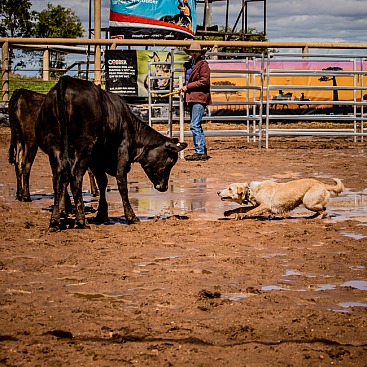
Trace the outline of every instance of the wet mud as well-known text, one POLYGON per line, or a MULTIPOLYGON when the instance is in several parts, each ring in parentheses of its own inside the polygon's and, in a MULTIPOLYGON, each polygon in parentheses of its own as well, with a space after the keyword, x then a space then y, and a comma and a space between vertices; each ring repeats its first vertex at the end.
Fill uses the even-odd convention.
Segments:
POLYGON ((224 138, 208 137, 211 160, 204 162, 179 161, 172 171, 170 189, 164 194, 153 189, 140 166, 134 164, 129 176, 129 192, 132 205, 141 222, 127 226, 115 180, 111 177, 108 189, 109 223, 101 225, 92 223, 99 200, 89 195, 87 179, 84 186, 84 198, 90 230, 68 229, 54 234, 47 230, 53 201, 51 175, 47 157, 41 152, 37 155, 31 176, 31 203, 20 203, 15 200, 15 169, 6 162, 10 128, 0 127, 1 176, 0 183, 0 365, 9 366, 301 366, 366 366, 367 356, 367 206, 366 144, 343 139, 283 138, 273 140, 270 149, 257 150, 257 144, 238 137, 224 138), (301 207, 283 217, 249 219, 238 221, 224 217, 224 211, 235 208, 237 204, 220 201, 217 192, 232 182, 271 179, 282 181, 310 176, 329 183, 333 177, 341 178, 346 188, 338 197, 333 194, 327 207, 329 216, 322 220, 309 219, 310 212, 301 207))

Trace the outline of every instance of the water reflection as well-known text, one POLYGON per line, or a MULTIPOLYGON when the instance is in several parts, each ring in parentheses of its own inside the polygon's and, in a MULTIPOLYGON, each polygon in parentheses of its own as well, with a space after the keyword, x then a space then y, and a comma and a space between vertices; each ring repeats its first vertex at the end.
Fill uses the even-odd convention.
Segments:
MULTIPOLYGON (((224 211, 236 208, 239 204, 221 201, 216 193, 229 185, 235 178, 229 176, 225 179, 207 178, 201 178, 182 180, 171 180, 167 192, 163 193, 156 191, 150 181, 134 182, 129 182, 129 196, 131 204, 138 217, 143 220, 151 220, 155 218, 168 218, 175 215, 181 218, 193 217, 199 220, 211 220, 228 219, 223 216, 224 211)), ((347 189, 340 196, 332 196, 327 206, 328 216, 324 221, 333 222, 355 219, 362 223, 367 222, 367 188, 357 193, 347 189)), ((109 184, 106 195, 109 206, 110 224, 125 223, 123 207, 116 184, 109 184)), ((49 211, 53 204, 53 194, 43 189, 32 193, 31 197, 34 205, 49 211)), ((98 198, 93 198, 89 191, 84 191, 83 196, 87 211, 92 212, 98 208, 98 198)), ((288 219, 294 221, 298 219, 310 216, 310 212, 304 208, 300 207, 293 211, 288 219)), ((358 240, 366 237, 361 234, 344 231, 343 235, 358 240)), ((0 187, 0 195, 4 189, 0 187)), ((9 196, 14 198, 13 194, 9 196)))
POLYGON ((353 280, 346 282, 340 285, 343 287, 349 287, 361 290, 367 290, 367 281, 357 280, 353 280))
POLYGON ((340 306, 344 308, 359 307, 367 307, 367 303, 359 302, 342 302, 344 303, 339 303, 338 306, 340 306))
MULTIPOLYGON (((189 213, 195 213, 197 219, 210 220, 224 219, 223 215, 224 211, 238 207, 238 204, 234 203, 221 201, 217 196, 217 192, 227 186, 231 181, 225 182, 222 180, 207 178, 198 178, 196 179, 180 181, 171 181, 167 192, 161 193, 156 191, 150 182, 136 183, 132 184, 129 193, 130 200, 133 207, 137 212, 147 216, 158 216, 162 217, 176 214, 181 215, 186 215, 189 213)), ((343 195, 335 196, 331 198, 328 207, 328 214, 327 221, 338 221, 353 218, 362 222, 367 220, 367 202, 365 189, 358 193, 354 193, 346 189, 343 195)), ((111 209, 121 210, 122 206, 120 197, 116 187, 111 186, 110 192, 106 194, 111 209)), ((290 219, 294 219, 308 217, 311 212, 301 207, 292 212, 290 219)), ((351 234, 358 239, 361 237, 357 234, 351 234)))
MULTIPOLYGON (((185 216, 188 213, 195 213, 202 218, 215 220, 222 216, 228 203, 221 202, 216 193, 223 188, 223 183, 214 179, 198 178, 198 179, 179 181, 171 181, 167 192, 161 193, 155 190, 149 182, 139 183, 139 185, 134 184, 129 190, 129 196, 131 204, 136 212, 143 215, 147 215, 165 217, 175 215, 181 215, 185 216)), ((121 199, 117 189, 113 185, 107 195, 107 199, 111 210, 118 210, 122 209, 121 199)))

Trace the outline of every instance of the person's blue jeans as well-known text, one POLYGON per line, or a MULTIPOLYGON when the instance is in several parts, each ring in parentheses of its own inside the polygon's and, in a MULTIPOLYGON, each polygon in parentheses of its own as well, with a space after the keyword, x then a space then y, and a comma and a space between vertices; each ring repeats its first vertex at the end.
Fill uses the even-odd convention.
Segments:
POLYGON ((193 137, 193 141, 195 146, 195 152, 198 154, 202 154, 206 153, 205 137, 204 134, 201 123, 205 110, 205 105, 200 103, 191 103, 190 106, 190 129, 192 133, 193 137))

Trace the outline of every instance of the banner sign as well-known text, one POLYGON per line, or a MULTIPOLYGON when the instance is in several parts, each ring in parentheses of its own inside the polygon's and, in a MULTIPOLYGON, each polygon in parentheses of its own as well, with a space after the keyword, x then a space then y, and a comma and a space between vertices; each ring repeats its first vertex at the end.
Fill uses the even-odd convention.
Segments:
POLYGON ((138 72, 138 68, 136 51, 128 51, 106 50, 105 53, 105 62, 107 75, 106 82, 106 86, 108 91, 127 96, 138 96, 138 85, 137 80, 138 72))
POLYGON ((110 5, 110 38, 138 39, 190 39, 194 38, 197 24, 196 15, 195 0, 111 0, 110 5))
MULTIPOLYGON (((151 66, 151 75, 162 78, 155 78, 151 87, 155 90, 165 90, 169 89, 169 67, 165 67, 160 62, 171 62, 171 53, 167 51, 128 50, 105 50, 106 79, 106 87, 108 91, 125 96, 138 97, 148 97, 148 69, 149 61, 157 63, 151 66)), ((188 55, 175 55, 175 60, 182 63, 188 59, 188 55)), ((178 76, 179 72, 174 74, 178 76)))

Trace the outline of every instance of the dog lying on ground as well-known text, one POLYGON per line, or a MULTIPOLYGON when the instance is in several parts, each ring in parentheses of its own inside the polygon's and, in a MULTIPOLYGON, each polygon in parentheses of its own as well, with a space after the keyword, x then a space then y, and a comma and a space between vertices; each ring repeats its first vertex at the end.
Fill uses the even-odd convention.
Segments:
POLYGON ((266 215, 284 214, 294 209, 302 204, 309 210, 315 212, 311 217, 314 218, 325 218, 327 214, 326 209, 326 205, 330 197, 330 191, 339 194, 344 190, 344 184, 338 179, 334 179, 335 185, 331 185, 325 184, 315 179, 299 179, 283 183, 279 183, 269 180, 260 182, 242 183, 233 183, 227 188, 217 193, 221 199, 235 202, 239 204, 252 204, 252 206, 242 207, 233 210, 229 210, 224 213, 225 217, 234 214, 236 219, 266 215))

